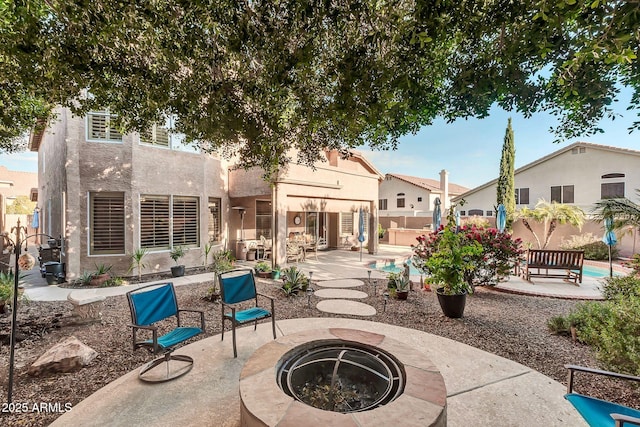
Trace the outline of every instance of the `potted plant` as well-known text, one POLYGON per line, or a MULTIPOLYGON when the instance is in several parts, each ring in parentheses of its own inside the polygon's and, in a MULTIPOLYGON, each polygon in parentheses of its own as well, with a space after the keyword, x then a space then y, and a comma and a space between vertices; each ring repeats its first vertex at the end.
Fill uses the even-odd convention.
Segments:
POLYGON ((401 274, 395 281, 395 294, 397 299, 402 300, 407 300, 411 284, 410 279, 407 275, 401 274))
POLYGON ((447 224, 442 232, 435 251, 426 259, 424 263, 431 276, 430 282, 437 285, 436 291, 441 308, 446 317, 457 318, 462 317, 466 303, 466 294, 474 292, 467 280, 468 274, 476 269, 475 257, 482 253, 482 246, 476 241, 468 238, 462 233, 458 233, 455 223, 454 207, 452 206, 449 211, 447 224))
POLYGON ((109 272, 113 266, 109 266, 102 264, 99 265, 94 263, 96 270, 92 275, 90 282, 91 286, 99 287, 103 285, 107 281, 111 279, 109 272))
POLYGON ((271 278, 274 280, 279 280, 281 275, 281 270, 279 266, 277 264, 271 271, 271 278))
POLYGON ((259 261, 255 266, 256 273, 258 277, 265 278, 270 278, 271 276, 271 269, 270 264, 264 261, 259 261))
POLYGON ((184 265, 178 265, 178 261, 185 256, 186 252, 182 246, 174 246, 170 252, 170 258, 177 264, 171 267, 171 272, 173 277, 180 277, 184 275, 185 267, 184 265))

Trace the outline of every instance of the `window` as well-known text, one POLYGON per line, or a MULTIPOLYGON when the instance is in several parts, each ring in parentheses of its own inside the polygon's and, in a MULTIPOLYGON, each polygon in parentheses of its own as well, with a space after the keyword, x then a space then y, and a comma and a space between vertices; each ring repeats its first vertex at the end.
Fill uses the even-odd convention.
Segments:
POLYGON ((621 173, 609 173, 611 174, 606 174, 601 176, 602 179, 621 178, 625 178, 625 174, 621 173))
POLYGON ((387 199, 379 199, 379 210, 386 210, 388 209, 387 204, 387 199))
POLYGON ((112 115, 106 110, 104 111, 92 111, 87 114, 86 125, 86 137, 87 141, 96 142, 122 142, 122 136, 112 124, 112 115))
POLYGON ((272 218, 272 206, 270 201, 266 201, 256 200, 256 238, 263 236, 268 239, 272 238, 271 228, 272 218))
POLYGON ((164 147, 169 147, 169 133, 167 127, 157 125, 153 125, 152 130, 140 133, 140 143, 159 146, 164 147))
POLYGON ((142 144, 168 148, 175 150, 191 152, 197 153, 200 150, 194 145, 185 143, 185 135, 174 131, 176 119, 175 116, 170 116, 164 124, 155 124, 149 131, 140 133, 140 143, 142 144))
POLYGON ((222 240, 221 229, 221 198, 209 198, 208 203, 208 238, 209 242, 219 242, 222 240))
POLYGON ((563 196, 563 203, 574 203, 574 186, 572 185, 562 186, 563 196))
POLYGON ((90 255, 117 254, 123 254, 125 251, 125 223, 124 200, 124 193, 108 193, 90 193, 90 244, 89 251, 90 255))
POLYGON ((417 200, 417 202, 422 202, 422 197, 418 197, 417 200))
POLYGON ((344 212, 342 213, 341 214, 341 234, 347 234, 352 235, 354 234, 353 221, 353 213, 351 212, 344 212))
POLYGON ((397 207, 400 208, 404 208, 405 206, 405 197, 404 199, 405 193, 397 193, 397 207))
POLYGON ((515 203, 525 205, 529 204, 529 188, 521 188, 515 190, 515 203))
POLYGON ((174 246, 199 246, 199 201, 198 197, 168 196, 158 196, 146 195, 141 197, 140 204, 140 247, 153 250, 168 249, 174 246))
POLYGON ((464 210, 460 211, 460 216, 466 216, 466 211, 462 211, 464 210))
POLYGON ((483 210, 479 209, 471 209, 473 210, 469 210, 469 216, 483 216, 484 213, 483 210))
POLYGON ((140 205, 140 247, 150 249, 170 249, 170 221, 169 196, 141 196, 140 205))
POLYGON ((621 198, 625 197, 625 185, 624 181, 619 183, 601 183, 601 199, 617 198, 621 198))
POLYGON ((569 185, 565 186, 551 186, 551 202, 562 203, 574 203, 574 185, 569 185))
POLYGON ((487 212, 486 210, 486 216, 489 217, 493 216, 493 211, 488 210, 487 212))
POLYGON ((199 205, 197 197, 182 197, 174 196, 172 207, 173 222, 172 227, 172 240, 173 246, 199 246, 199 205))

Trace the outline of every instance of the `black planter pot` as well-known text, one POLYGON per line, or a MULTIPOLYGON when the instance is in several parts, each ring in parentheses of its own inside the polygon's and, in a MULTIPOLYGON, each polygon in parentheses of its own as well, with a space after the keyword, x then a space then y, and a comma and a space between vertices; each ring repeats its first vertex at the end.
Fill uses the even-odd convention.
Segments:
POLYGON ((171 267, 172 278, 173 277, 179 277, 184 276, 185 270, 185 266, 183 265, 177 265, 179 266, 175 266, 171 267))
POLYGON ((442 287, 436 291, 439 303, 443 312, 446 317, 453 318, 459 318, 463 317, 463 315, 466 303, 466 293, 462 294, 451 295, 447 295, 442 293, 442 287))

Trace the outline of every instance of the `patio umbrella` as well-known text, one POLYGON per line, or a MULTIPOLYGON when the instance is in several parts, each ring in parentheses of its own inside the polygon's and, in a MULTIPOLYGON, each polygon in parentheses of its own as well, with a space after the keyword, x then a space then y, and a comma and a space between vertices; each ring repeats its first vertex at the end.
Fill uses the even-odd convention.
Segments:
POLYGON ((458 231, 460 227, 461 223, 461 216, 460 211, 456 211, 455 218, 456 227, 456 231, 458 231))
POLYGON ((441 222, 441 203, 440 198, 436 198, 434 201, 433 220, 433 228, 434 232, 438 232, 437 231, 440 226, 441 222))
POLYGON ((359 229, 358 240, 360 243, 360 261, 362 261, 362 246, 365 239, 365 213, 361 206, 359 213, 359 229))
POLYGON ((604 219, 605 233, 602 240, 608 246, 609 252, 610 276, 612 278, 612 248, 617 242, 617 238, 613 229, 613 218, 609 217, 604 219))
POLYGON ((505 206, 503 204, 499 204, 497 209, 496 226, 496 227, 500 233, 504 232, 504 231, 506 227, 506 219, 507 215, 505 206))
POLYGON ((39 210, 36 208, 33 213, 32 220, 32 228, 36 229, 36 231, 39 227, 39 210))

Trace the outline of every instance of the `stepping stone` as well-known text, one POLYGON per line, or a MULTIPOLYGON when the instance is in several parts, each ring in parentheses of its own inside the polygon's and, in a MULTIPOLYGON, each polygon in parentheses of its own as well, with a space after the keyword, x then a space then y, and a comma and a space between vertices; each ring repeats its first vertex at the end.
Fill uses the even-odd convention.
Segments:
POLYGON ((353 299, 362 299, 368 296, 365 292, 354 290, 349 289, 333 288, 329 288, 325 289, 321 289, 314 292, 315 297, 324 298, 334 299, 338 298, 353 299))
POLYGON ((374 316, 376 312, 375 308, 367 304, 350 300, 330 299, 319 301, 316 307, 319 310, 326 313, 362 316, 374 316))
POLYGON ((332 288, 345 288, 358 287, 363 285, 365 283, 361 280, 355 279, 339 279, 337 280, 330 280, 321 282, 317 282, 317 285, 321 287, 332 288))

